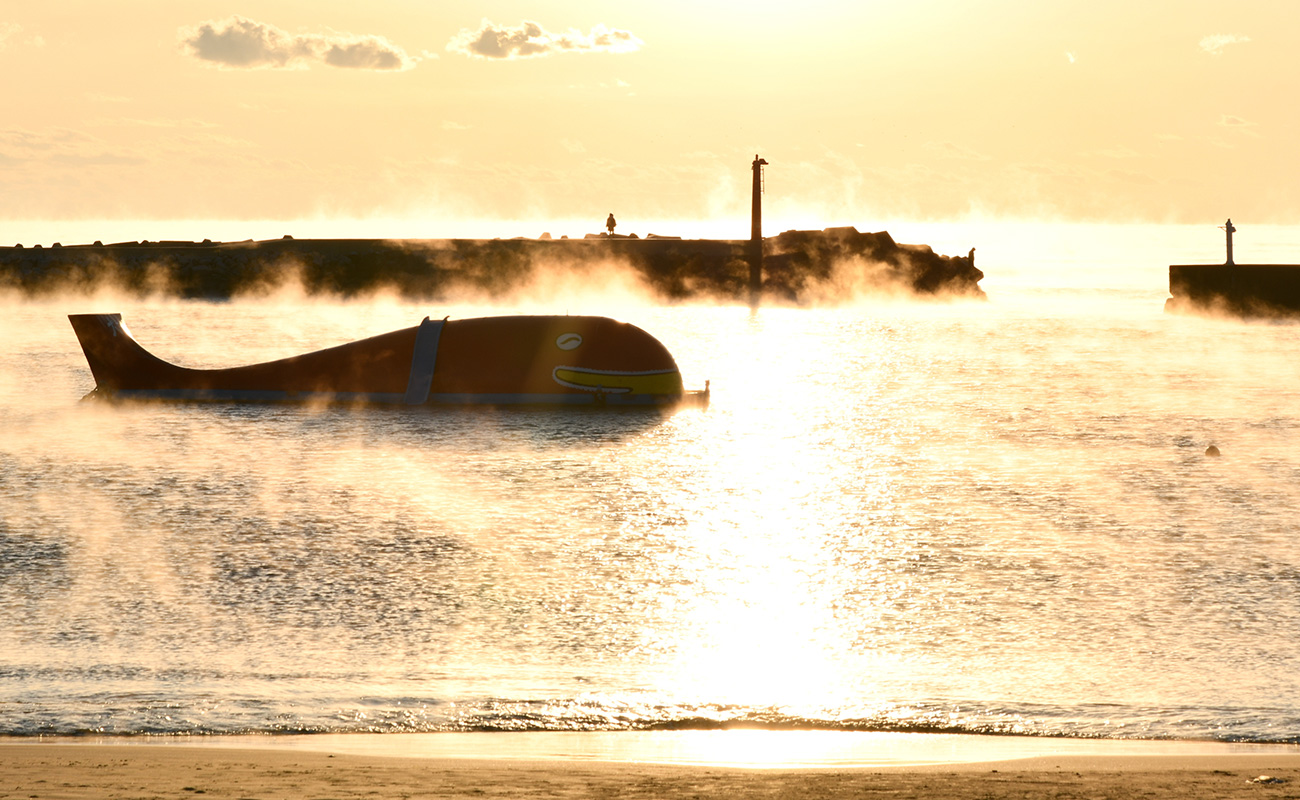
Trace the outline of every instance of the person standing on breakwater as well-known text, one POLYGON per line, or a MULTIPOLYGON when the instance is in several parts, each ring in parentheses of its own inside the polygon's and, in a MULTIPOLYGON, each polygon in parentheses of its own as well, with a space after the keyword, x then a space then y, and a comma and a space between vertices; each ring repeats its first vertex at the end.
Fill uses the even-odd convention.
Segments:
POLYGON ((613 214, 611 211, 606 221, 606 225, 609 236, 613 236, 616 225, 617 224, 613 214))

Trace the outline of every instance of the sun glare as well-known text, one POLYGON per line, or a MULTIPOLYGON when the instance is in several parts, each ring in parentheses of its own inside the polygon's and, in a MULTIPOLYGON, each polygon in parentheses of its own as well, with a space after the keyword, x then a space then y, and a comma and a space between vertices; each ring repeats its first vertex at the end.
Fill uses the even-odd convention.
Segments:
MULTIPOLYGON (((696 581, 676 598, 679 608, 677 658, 667 684, 701 697, 793 707, 825 707, 847 681, 861 678, 844 674, 845 664, 833 654, 845 652, 846 631, 839 616, 846 592, 853 591, 856 616, 873 616, 868 606, 888 593, 846 587, 837 575, 849 550, 871 549, 874 542, 843 527, 866 509, 888 515, 894 489, 887 468, 865 475, 846 466, 845 448, 869 447, 887 453, 886 442, 846 442, 836 420, 859 409, 821 408, 829 394, 817 376, 834 375, 859 354, 827 351, 799 311, 765 309, 750 317, 744 330, 729 337, 728 373, 716 376, 721 391, 750 399, 749 403, 720 402, 709 414, 725 417, 716 443, 695 479, 701 496, 709 499, 680 534, 679 554, 696 581), (769 424, 776 408, 801 409, 786 416, 788 428, 769 424)), ((879 340, 862 342, 874 361, 889 350, 888 335, 877 329, 879 340)))

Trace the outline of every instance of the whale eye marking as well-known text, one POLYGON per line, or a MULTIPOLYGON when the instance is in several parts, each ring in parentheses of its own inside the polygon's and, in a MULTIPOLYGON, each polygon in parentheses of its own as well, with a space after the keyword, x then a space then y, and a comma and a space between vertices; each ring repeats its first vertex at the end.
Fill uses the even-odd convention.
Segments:
POLYGON ((576 333, 562 333, 556 340, 555 344, 559 349, 567 351, 575 349, 582 344, 582 337, 576 333))

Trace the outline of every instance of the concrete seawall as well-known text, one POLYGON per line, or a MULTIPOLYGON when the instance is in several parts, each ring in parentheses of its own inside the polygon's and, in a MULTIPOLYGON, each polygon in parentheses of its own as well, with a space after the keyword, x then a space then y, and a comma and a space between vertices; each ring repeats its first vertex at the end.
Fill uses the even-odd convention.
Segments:
MULTIPOLYGON (((309 292, 353 296, 383 289, 415 299, 436 299, 465 289, 486 297, 503 296, 524 286, 542 272, 584 274, 607 269, 631 269, 650 290, 667 300, 706 299, 728 301, 748 298, 749 274, 745 240, 688 240, 666 237, 633 238, 600 236, 581 239, 403 240, 292 239, 234 242, 139 242, 47 247, 0 247, 0 286, 31 296, 109 286, 130 292, 222 299, 296 280, 309 292)), ((938 255, 925 245, 897 245, 887 232, 861 233, 850 227, 818 231, 790 231, 764 240, 764 298, 794 302, 807 300, 845 264, 870 264, 879 283, 921 296, 950 295, 984 297, 978 283, 983 276, 967 258, 938 255)))
POLYGON ((1222 313, 1246 317, 1300 316, 1300 264, 1220 264, 1216 265, 1171 265, 1169 269, 1170 299, 1165 303, 1168 311, 1199 313, 1222 313))

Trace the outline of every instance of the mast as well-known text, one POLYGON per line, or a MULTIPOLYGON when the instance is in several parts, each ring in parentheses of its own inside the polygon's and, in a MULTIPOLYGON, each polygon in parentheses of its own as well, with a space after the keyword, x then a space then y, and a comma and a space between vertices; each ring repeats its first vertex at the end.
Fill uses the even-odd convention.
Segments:
POLYGON ((750 252, 750 276, 749 285, 751 306, 757 305, 762 285, 763 246, 762 241, 762 219, 763 167, 769 163, 756 154, 752 163, 752 202, 750 252))

